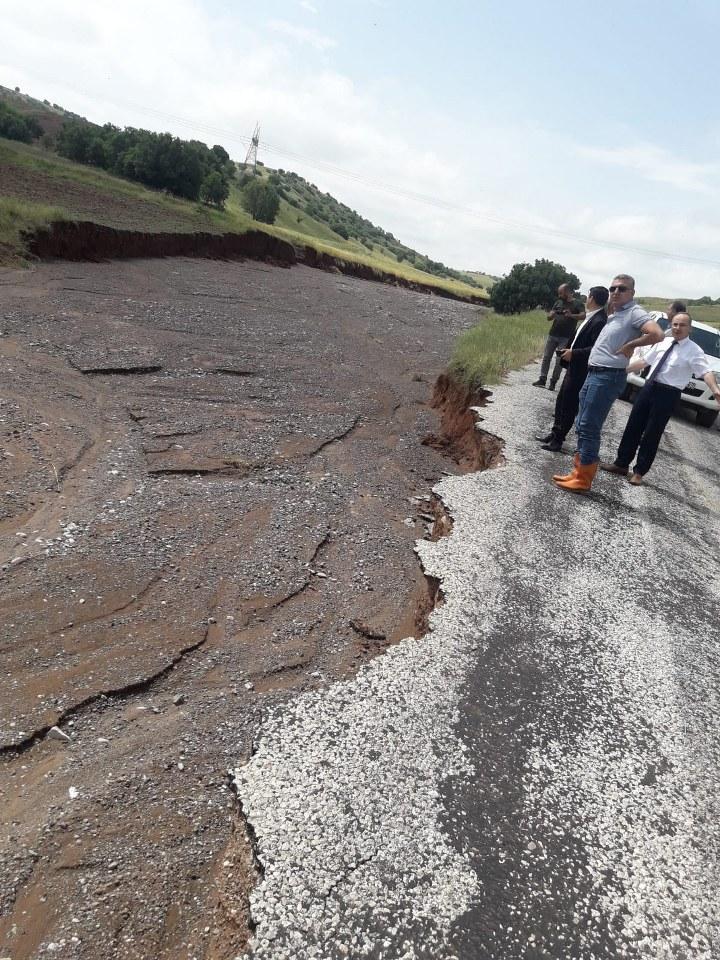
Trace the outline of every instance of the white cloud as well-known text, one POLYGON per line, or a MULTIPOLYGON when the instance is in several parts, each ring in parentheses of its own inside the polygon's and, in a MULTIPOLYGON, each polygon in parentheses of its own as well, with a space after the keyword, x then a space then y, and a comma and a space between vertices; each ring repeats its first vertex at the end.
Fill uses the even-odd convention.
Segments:
POLYGON ((579 156, 601 163, 627 168, 634 171, 640 176, 650 181, 668 184, 681 190, 717 195, 716 183, 720 172, 720 164, 696 163, 674 156, 664 149, 652 144, 640 143, 635 145, 619 147, 592 147, 579 145, 575 147, 579 156))
POLYGON ((149 127, 224 144, 234 157, 244 157, 246 146, 239 138, 249 136, 258 120, 261 124, 260 158, 270 165, 292 168, 416 249, 450 265, 503 273, 515 262, 546 256, 561 261, 588 283, 605 282, 621 269, 637 276, 639 289, 660 295, 693 296, 720 290, 720 273, 711 265, 676 262, 612 247, 611 243, 713 260, 720 245, 720 211, 712 193, 714 166, 681 160, 647 144, 625 149, 577 148, 570 157, 558 153, 555 132, 469 123, 450 109, 435 113, 428 102, 416 103, 397 77, 376 85, 329 68, 326 43, 290 29, 251 28, 242 13, 210 14, 199 0, 125 0, 121 11, 112 0, 77 0, 73 4, 42 0, 26 5, 0 0, 4 44, 0 59, 0 82, 61 104, 98 121, 149 127), (396 185, 402 193, 424 194, 461 207, 451 210, 371 188, 366 181, 396 185), (696 183, 705 185, 695 212, 687 207, 696 183), (647 183, 642 202, 633 200, 638 176, 647 183), (332 166, 355 172, 363 181, 337 175, 332 166), (295 159, 268 152, 266 142, 294 155, 295 159), (664 209, 672 196, 678 201, 675 210, 664 209), (602 163, 607 177, 597 177, 597 163, 602 163), (559 233, 595 241, 593 246, 559 233))
POLYGON ((301 8, 312 14, 316 15, 319 13, 319 9, 309 0, 300 0, 299 5, 301 8))
POLYGON ((269 29, 286 36, 302 44, 306 44, 319 51, 331 49, 337 45, 334 39, 321 33, 314 29, 294 24, 285 20, 270 20, 268 24, 269 29))

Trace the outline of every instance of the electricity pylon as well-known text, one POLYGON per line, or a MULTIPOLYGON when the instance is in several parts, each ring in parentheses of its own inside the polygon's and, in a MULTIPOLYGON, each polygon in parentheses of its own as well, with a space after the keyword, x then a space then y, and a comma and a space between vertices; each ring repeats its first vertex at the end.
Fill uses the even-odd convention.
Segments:
POLYGON ((257 166, 257 154, 259 142, 260 125, 257 123, 251 139, 250 145, 248 149, 245 161, 245 167, 252 166, 254 174, 257 166))

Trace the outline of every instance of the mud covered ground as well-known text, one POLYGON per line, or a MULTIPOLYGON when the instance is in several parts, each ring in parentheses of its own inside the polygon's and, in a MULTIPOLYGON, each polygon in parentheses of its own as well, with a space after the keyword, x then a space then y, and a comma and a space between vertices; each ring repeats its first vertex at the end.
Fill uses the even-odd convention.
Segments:
POLYGON ((59 263, 0 274, 0 725, 0 802, 3 812, 0 887, 0 956, 230 958, 240 954, 248 938, 246 893, 256 879, 251 850, 226 769, 249 756, 269 704, 347 675, 395 640, 417 631, 429 590, 413 551, 414 540, 430 533, 429 488, 450 463, 424 439, 438 426, 428 401, 457 333, 477 320, 479 308, 308 269, 184 260, 158 260, 96 265, 59 263))

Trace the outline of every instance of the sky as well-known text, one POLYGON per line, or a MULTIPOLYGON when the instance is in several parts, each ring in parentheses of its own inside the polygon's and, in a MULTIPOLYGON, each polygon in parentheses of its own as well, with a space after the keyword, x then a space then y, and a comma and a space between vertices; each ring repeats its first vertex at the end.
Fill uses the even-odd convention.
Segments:
POLYGON ((261 125, 259 158, 269 166, 295 170, 407 244, 452 267, 505 275, 514 263, 545 257, 561 262, 587 285, 607 282, 619 271, 636 276, 638 294, 674 297, 720 296, 720 145, 717 38, 720 33, 720 4, 715 0, 604 0, 520 0, 457 2, 370 0, 269 0, 250 3, 221 0, 35 0, 0 0, 0 83, 59 104, 94 121, 138 126, 224 145, 234 159, 243 159, 255 122, 261 125))

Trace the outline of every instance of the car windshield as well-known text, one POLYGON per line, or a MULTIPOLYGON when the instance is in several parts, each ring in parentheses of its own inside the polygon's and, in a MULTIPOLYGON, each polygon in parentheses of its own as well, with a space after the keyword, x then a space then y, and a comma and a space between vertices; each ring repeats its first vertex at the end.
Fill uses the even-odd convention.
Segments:
POLYGON ((692 327, 690 335, 691 339, 699 345, 706 354, 720 359, 720 331, 710 331, 692 327))

